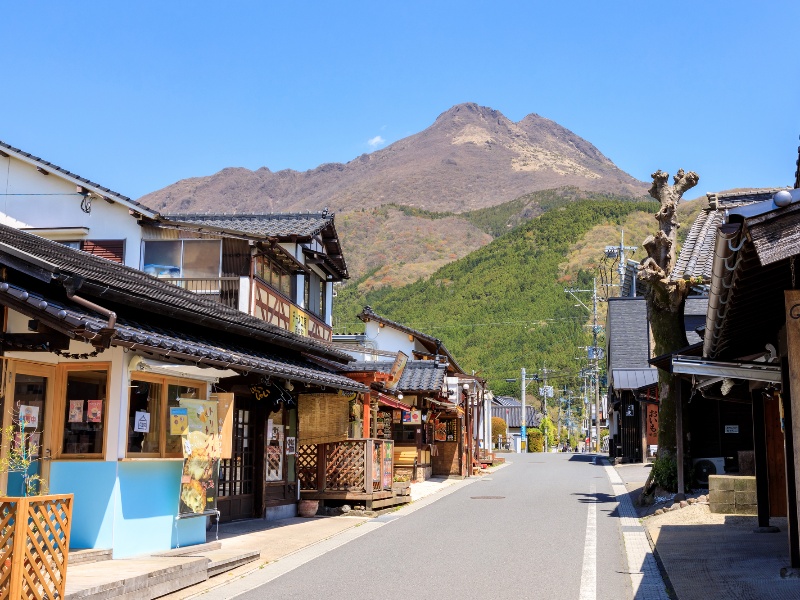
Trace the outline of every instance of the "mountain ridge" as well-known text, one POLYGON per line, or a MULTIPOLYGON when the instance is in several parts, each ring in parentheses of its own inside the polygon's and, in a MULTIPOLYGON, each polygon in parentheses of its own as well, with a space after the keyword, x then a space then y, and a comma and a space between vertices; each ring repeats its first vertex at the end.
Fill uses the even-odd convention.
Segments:
POLYGON ((399 140, 378 151, 361 155, 346 163, 325 163, 304 172, 287 169, 272 172, 266 165, 253 171, 242 167, 227 167, 211 175, 185 179, 141 197, 140 202, 162 212, 218 212, 223 209, 244 212, 297 212, 328 207, 335 212, 346 212, 391 203, 444 212, 461 212, 494 206, 534 191, 570 186, 590 191, 644 197, 648 186, 620 170, 592 144, 553 121, 532 113, 515 123, 498 111, 471 102, 454 106, 440 114, 431 126, 420 132, 399 140))

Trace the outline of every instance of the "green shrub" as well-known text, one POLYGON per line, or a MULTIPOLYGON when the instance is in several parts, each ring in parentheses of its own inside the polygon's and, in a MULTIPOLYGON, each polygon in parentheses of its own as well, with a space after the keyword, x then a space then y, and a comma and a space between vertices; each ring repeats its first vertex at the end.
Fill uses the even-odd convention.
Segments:
POLYGON ((507 425, 505 420, 500 417, 492 417, 491 422, 491 434, 492 440, 495 444, 498 440, 498 437, 505 439, 507 432, 507 425))
POLYGON ((652 471, 653 483, 658 487, 670 492, 676 492, 678 480, 677 475, 677 462, 674 456, 657 457, 653 464, 652 471))
POLYGON ((544 437, 541 431, 537 429, 527 429, 527 452, 542 452, 544 448, 544 437))

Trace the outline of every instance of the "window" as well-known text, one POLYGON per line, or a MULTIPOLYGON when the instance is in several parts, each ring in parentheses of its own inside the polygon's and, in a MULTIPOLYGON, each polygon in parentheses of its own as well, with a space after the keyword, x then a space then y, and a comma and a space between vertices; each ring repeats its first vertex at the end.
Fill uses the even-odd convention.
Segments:
POLYGON ((216 240, 150 240, 144 242, 142 269, 145 273, 161 278, 219 279, 221 271, 221 240, 216 240))
POLYGON ((128 414, 127 458, 178 458, 183 456, 181 437, 181 433, 174 433, 170 425, 171 408, 178 408, 180 399, 185 398, 199 399, 206 397, 206 384, 193 381, 182 380, 145 374, 138 374, 131 379, 128 414))
POLYGON ((289 272, 266 255, 258 254, 255 260, 255 275, 272 287, 286 296, 291 298, 291 276, 289 272))
POLYGON ((107 421, 108 397, 108 365, 87 364, 89 365, 63 365, 65 386, 63 390, 64 394, 63 424, 57 446, 62 457, 77 458, 102 458, 104 452, 105 432, 107 421))
POLYGON ((70 248, 83 251, 87 253, 102 257, 115 262, 120 263, 124 263, 124 240, 82 240, 80 241, 60 241, 61 244, 70 248))

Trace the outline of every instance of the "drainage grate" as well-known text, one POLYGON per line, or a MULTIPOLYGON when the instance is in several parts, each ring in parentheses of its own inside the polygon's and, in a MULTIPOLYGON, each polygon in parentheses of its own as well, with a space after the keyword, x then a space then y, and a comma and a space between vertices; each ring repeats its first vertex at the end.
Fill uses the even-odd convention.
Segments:
POLYGON ((469 498, 472 498, 470 499, 489 500, 503 499, 506 497, 504 496, 474 496, 469 498))

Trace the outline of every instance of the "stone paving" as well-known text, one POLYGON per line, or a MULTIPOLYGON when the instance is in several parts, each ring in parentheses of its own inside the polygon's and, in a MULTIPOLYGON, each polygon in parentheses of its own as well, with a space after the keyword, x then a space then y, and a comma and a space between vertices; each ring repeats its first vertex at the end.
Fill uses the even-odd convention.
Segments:
MULTIPOLYGON (((800 578, 781 577, 782 570, 789 566, 789 551, 786 519, 771 519, 771 525, 779 527, 780 533, 753 533, 757 526, 757 518, 752 516, 724 515, 711 513, 707 504, 697 504, 640 519, 636 517, 652 513, 652 507, 640 509, 638 516, 631 501, 646 480, 648 470, 638 466, 605 467, 620 502, 621 525, 628 548, 627 526, 634 520, 646 533, 647 549, 661 564, 666 575, 670 596, 679 600, 705 600, 710 597, 743 600, 768 600, 800 599, 800 578)), ((637 564, 637 558, 644 550, 633 546, 628 549, 629 565, 637 564)), ((634 590, 643 590, 634 599, 651 598, 650 591, 634 586, 634 590)))

